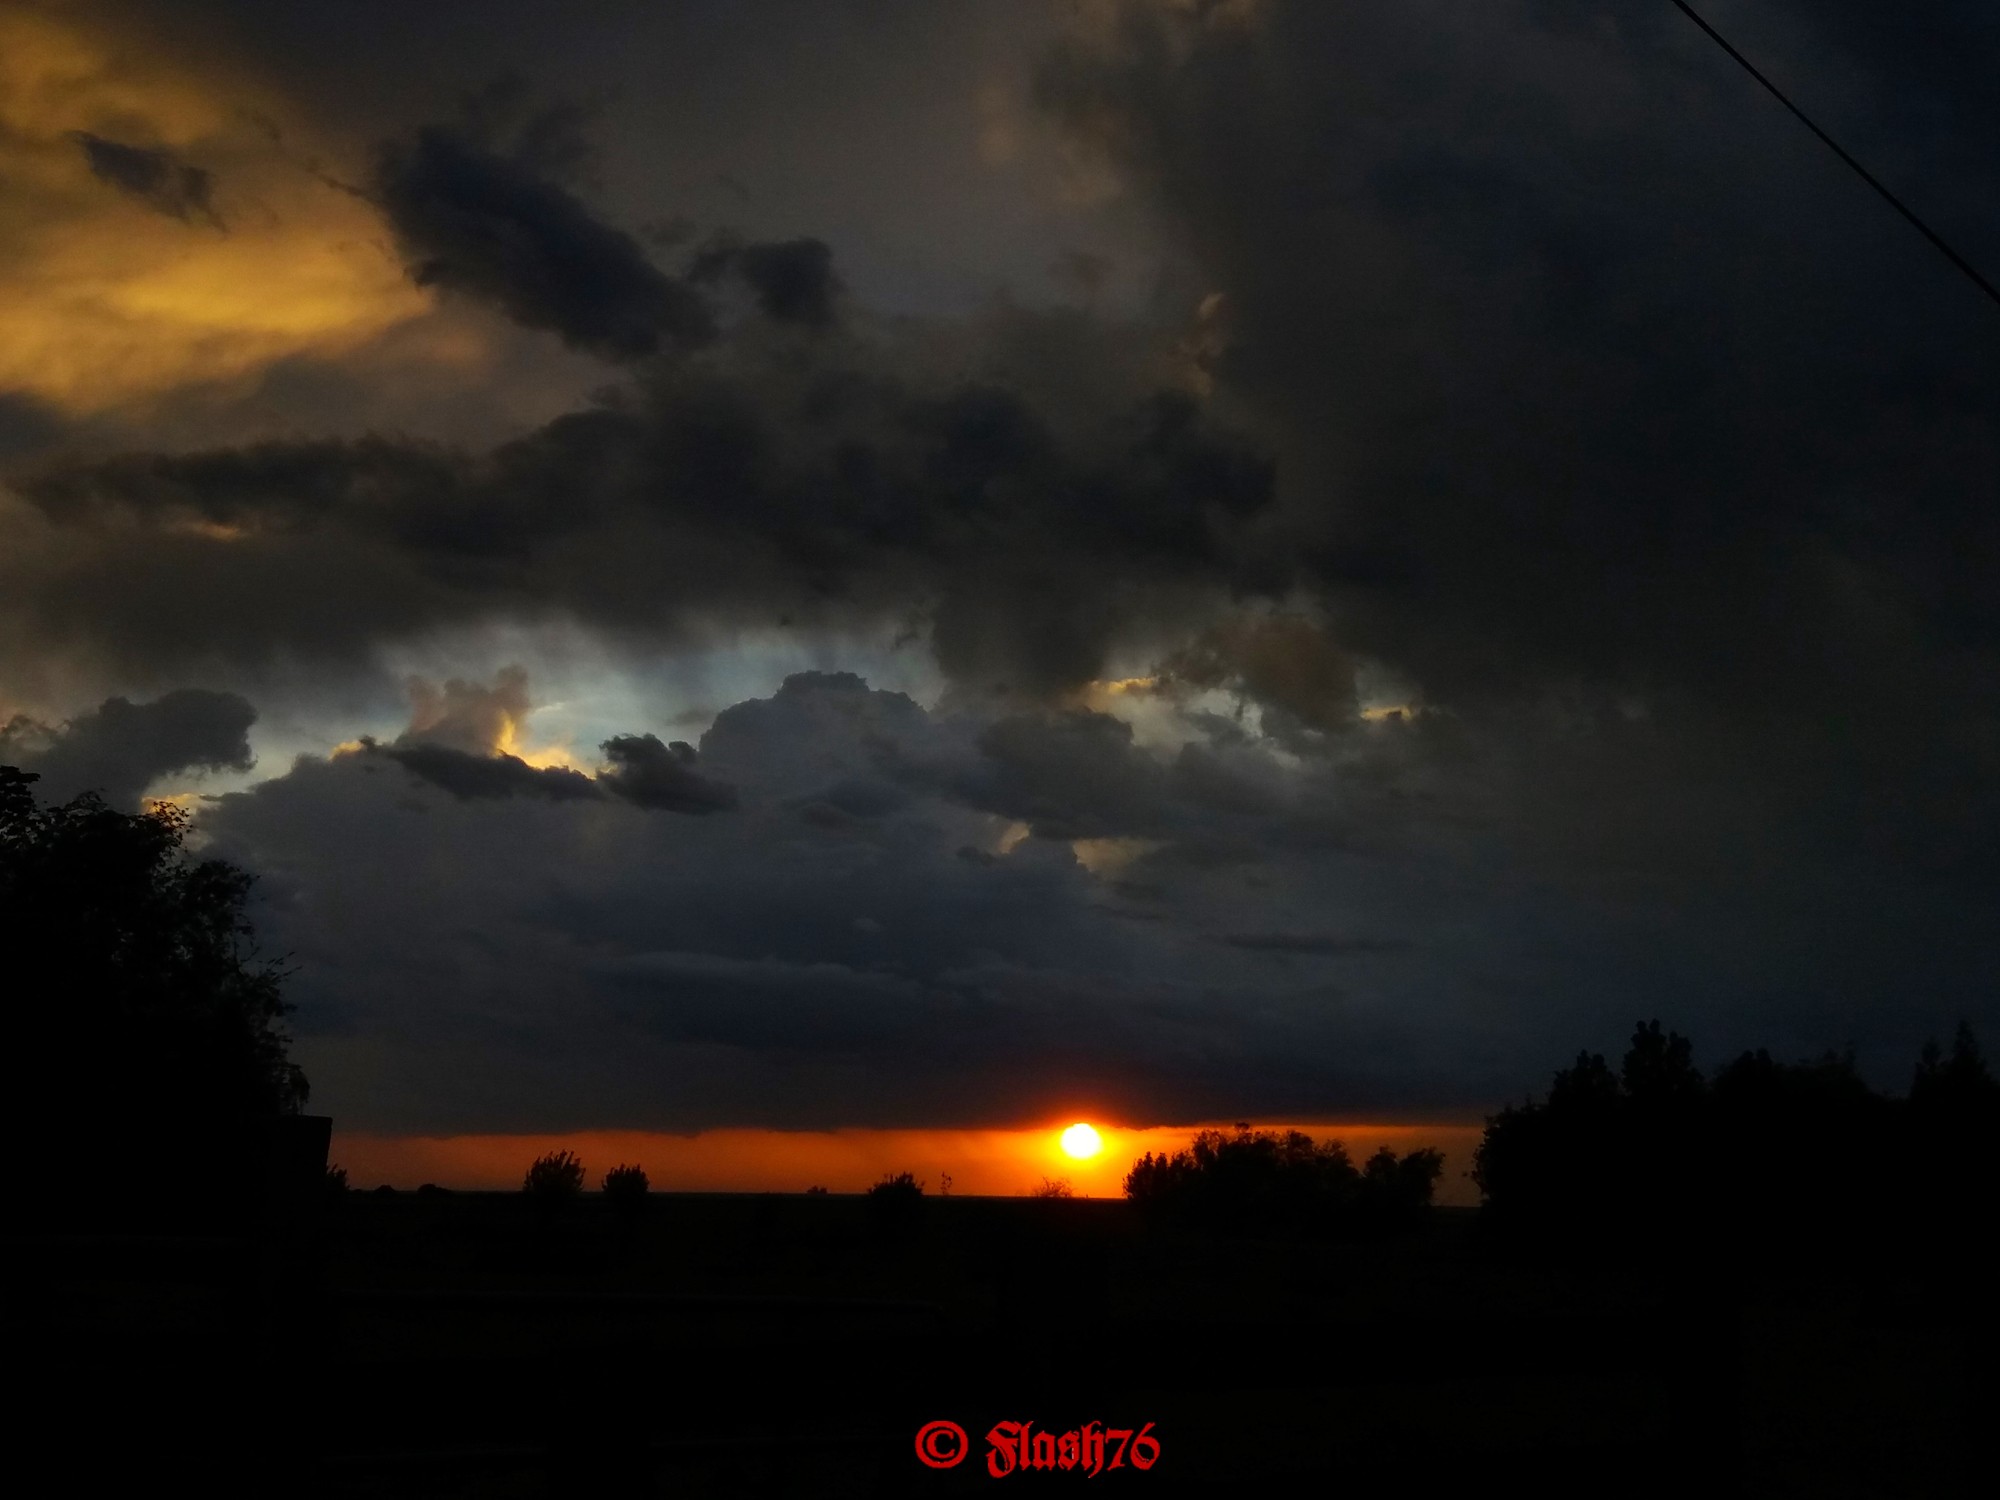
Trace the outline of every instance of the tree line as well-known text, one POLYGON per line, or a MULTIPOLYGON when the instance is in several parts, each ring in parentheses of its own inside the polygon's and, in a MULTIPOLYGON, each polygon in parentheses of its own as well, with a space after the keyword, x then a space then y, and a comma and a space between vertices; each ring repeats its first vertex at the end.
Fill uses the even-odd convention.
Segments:
POLYGON ((1639 1024, 1618 1069, 1589 1051, 1556 1073, 1545 1097, 1505 1108, 1490 1118, 1473 1167, 1489 1223, 1501 1235, 1587 1252, 1704 1252, 1738 1258, 1763 1253, 1817 1259, 1894 1251, 1954 1253, 1971 1245, 2000 1177, 2000 1091, 1970 1026, 1962 1022, 1948 1047, 1928 1042, 1916 1063, 1906 1096, 1883 1095, 1861 1077, 1850 1054, 1786 1063, 1761 1050, 1743 1053, 1708 1077, 1696 1066, 1690 1041, 1651 1021, 1639 1024))

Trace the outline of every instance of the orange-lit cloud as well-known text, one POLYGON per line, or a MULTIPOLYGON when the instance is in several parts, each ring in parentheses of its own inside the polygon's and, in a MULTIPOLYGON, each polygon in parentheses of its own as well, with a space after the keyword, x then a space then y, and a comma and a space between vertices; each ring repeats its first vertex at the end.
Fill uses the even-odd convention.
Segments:
MULTIPOLYGON (((1200 1125, 1127 1129, 1093 1119, 1104 1149, 1083 1162, 1063 1152, 1060 1135, 1072 1118, 1031 1129, 782 1131, 751 1129, 712 1130, 689 1136, 637 1131, 593 1131, 543 1135, 392 1136, 336 1131, 332 1152, 357 1188, 386 1183, 409 1189, 425 1182, 469 1190, 517 1189, 528 1164, 539 1155, 567 1148, 584 1160, 593 1189, 606 1169, 627 1161, 644 1165, 658 1191, 796 1192, 817 1184, 835 1192, 860 1192, 886 1174, 909 1170, 937 1194, 948 1175, 954 1195, 1025 1195, 1046 1180, 1067 1180, 1077 1196, 1118 1197, 1131 1163, 1146 1153, 1183 1149, 1200 1125)), ((1447 1205, 1476 1203, 1477 1194, 1465 1176, 1481 1127, 1457 1125, 1300 1124, 1270 1127, 1302 1129, 1317 1139, 1340 1138, 1358 1162, 1384 1144, 1400 1152, 1434 1146, 1448 1156, 1436 1200, 1447 1205)))
POLYGON ((538 710, 530 695, 528 674, 515 664, 501 668, 490 685, 453 679, 439 685, 421 677, 411 677, 406 684, 412 707, 408 736, 444 744, 470 753, 512 756, 537 769, 561 768, 592 774, 595 768, 578 760, 568 742, 536 743, 528 730, 528 721, 538 710))
POLYGON ((1078 862, 1095 877, 1114 878, 1135 860, 1162 847, 1166 841, 1132 837, 1108 837, 1072 841, 1071 848, 1078 862))
POLYGON ((94 26, 81 13, 0 3, 0 224, 0 388, 23 391, 71 413, 101 411, 189 384, 231 381, 287 356, 341 354, 426 311, 430 299, 406 278, 373 206, 324 182, 283 145, 303 133, 285 103, 251 79, 230 77, 207 61, 199 79, 141 39, 94 26), (211 174, 213 213, 177 215, 95 173, 83 145, 89 136, 211 174))

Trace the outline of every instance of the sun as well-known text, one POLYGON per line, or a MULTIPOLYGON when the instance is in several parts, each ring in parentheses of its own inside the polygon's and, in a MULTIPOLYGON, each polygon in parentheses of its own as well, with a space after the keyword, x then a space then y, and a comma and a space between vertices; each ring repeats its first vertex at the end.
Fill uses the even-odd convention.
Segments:
POLYGON ((1070 1126, 1062 1132, 1060 1139, 1061 1149, 1071 1158, 1082 1160, 1096 1156, 1102 1149, 1102 1140, 1097 1130, 1087 1123, 1080 1122, 1070 1126))

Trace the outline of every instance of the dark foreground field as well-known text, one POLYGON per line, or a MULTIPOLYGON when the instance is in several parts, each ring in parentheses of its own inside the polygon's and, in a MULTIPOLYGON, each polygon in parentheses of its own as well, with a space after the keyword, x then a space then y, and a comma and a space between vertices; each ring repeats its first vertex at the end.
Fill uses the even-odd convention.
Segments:
POLYGON ((118 1237, 16 1239, 10 1340, 27 1393, 11 1407, 10 1462, 57 1478, 15 1493, 117 1493, 102 1485, 189 1480, 211 1492, 362 1496, 861 1495, 1118 1486, 1133 1494, 1466 1494, 1504 1485, 1543 1495, 1937 1496, 1964 1493, 1987 1462, 1967 1392, 1987 1361, 1982 1292, 1918 1270, 1694 1278, 1567 1269, 1496 1255, 1469 1211, 1440 1210, 1418 1236, 1360 1244, 1285 1244, 1142 1231, 1125 1202, 931 1198, 910 1219, 883 1221, 862 1198, 656 1195, 631 1217, 592 1197, 545 1216, 519 1195, 406 1193, 335 1200, 317 1239, 284 1254, 248 1242, 118 1237), (987 1431, 1006 1420, 1058 1434, 1092 1421, 1159 1439, 1152 1469, 987 1473, 987 1431), (934 1470, 917 1461, 917 1430, 944 1419, 965 1429, 971 1452, 958 1467, 934 1470))

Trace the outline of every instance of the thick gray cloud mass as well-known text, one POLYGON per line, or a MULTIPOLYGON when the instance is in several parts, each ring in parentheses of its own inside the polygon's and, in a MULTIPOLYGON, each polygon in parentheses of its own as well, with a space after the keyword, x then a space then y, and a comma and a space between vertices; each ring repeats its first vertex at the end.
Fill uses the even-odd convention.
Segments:
POLYGON ((426 742, 382 746, 363 740, 364 749, 393 760, 418 777, 463 799, 533 797, 559 801, 597 798, 603 794, 594 780, 580 772, 565 767, 535 768, 509 753, 477 754, 426 742))
POLYGON ((421 129, 413 142, 393 144, 383 150, 373 190, 401 240, 415 279, 488 301, 527 327, 551 330, 576 346, 618 361, 639 358, 667 348, 698 346, 714 338, 713 320, 698 295, 654 266, 633 237, 599 221, 575 196, 521 164, 491 152, 443 126, 421 129))
POLYGON ((61 560, 21 590, 30 634, 65 640, 80 626, 95 645, 169 671, 180 660, 363 659, 383 643, 506 613, 533 619, 559 616, 666 642, 709 620, 892 624, 927 612, 940 664, 965 682, 1037 693, 1090 680, 1120 633, 1195 591, 1213 599, 1238 576, 1271 492, 1271 466, 1182 395, 1148 391, 1134 360, 1117 357, 1088 402, 1060 400, 1051 380, 1067 360, 1103 359, 1105 337, 1071 319, 1000 313, 990 329, 1002 382, 966 382, 918 335, 812 337, 807 345, 748 327, 710 355, 651 368, 632 386, 483 455, 387 438, 285 441, 193 454, 141 454, 25 475, 15 486, 52 528, 50 546, 61 560))
MULTIPOLYGON (((559 1128, 613 1122, 680 1128, 731 1121, 795 1125, 1009 1119, 1087 1099, 1134 1117, 1166 1118, 1188 1108, 1402 1107, 1443 1097, 1416 1072, 1380 1000, 1344 1001, 1323 972, 1253 973, 1185 926, 1122 920, 1118 893, 1080 866, 1064 844, 1038 838, 992 853, 1004 821, 957 796, 988 757, 977 725, 935 715, 845 675, 801 674, 771 698, 735 705, 702 740, 700 761, 741 779, 741 805, 726 817, 662 820, 620 799, 417 797, 379 755, 348 751, 210 804, 202 821, 217 850, 263 872, 262 932, 296 958, 301 1047, 327 1105, 360 1128, 559 1128), (422 1081, 447 1058, 454 1082, 422 1081)), ((1241 888, 1243 871, 1207 869, 1195 878, 1241 888)), ((1216 902, 1182 882, 1174 897, 1216 902)))
POLYGON ((1020 768, 1061 766, 1093 730, 1057 719, 935 713, 846 674, 805 674, 721 714, 694 754, 737 790, 736 807, 716 817, 661 817, 630 797, 463 796, 421 787, 379 754, 347 751, 208 804, 201 822, 216 851, 263 873, 260 933, 295 960, 300 1052, 327 1107, 357 1128, 437 1130, 1004 1122, 1086 1108, 1135 1122, 1263 1115, 1471 1116, 1527 1086, 1574 1044, 1615 1045, 1637 1014, 1674 1014, 1714 1054, 1733 1046, 1823 1046, 1830 1017, 1872 1068, 1905 1065, 1910 1036, 1981 1010, 1973 902, 1944 889, 1895 888, 1862 867, 1801 873, 1786 856, 1741 846, 1758 825, 1716 804, 1717 828, 1690 830, 1683 807, 1651 807, 1654 858, 1632 867, 1633 814, 1606 847, 1557 815, 1565 797, 1616 809, 1600 767, 1607 750, 1651 773, 1645 730, 1542 736, 1527 766, 1502 774, 1444 725, 1358 725, 1337 759, 1298 765, 1272 744, 1198 740, 1177 752, 1122 743, 1121 764, 1149 778, 1143 839, 1083 846, 1114 857, 1092 870, 1058 837, 1008 838, 990 792, 1020 768), (1222 800, 1179 769, 1193 760, 1267 792, 1222 800))
POLYGON ((617 735, 601 745, 611 767, 598 780, 628 801, 644 807, 699 814, 732 808, 738 803, 735 788, 702 776, 694 769, 698 757, 692 747, 678 740, 664 745, 655 735, 617 735))
MULTIPOLYGON (((1682 19, 1663 6, 1581 17, 1564 7, 1509 2, 1483 7, 1272 4, 1253 11, 1125 5, 1109 38, 1071 44, 1046 62, 1042 100, 1118 167, 1227 302, 1229 338, 1207 366, 1284 454, 1279 508, 1342 649, 1391 668, 1501 756, 1527 712, 1647 716, 1677 779, 1658 788, 1700 820, 1732 781, 1766 788, 1765 820, 1792 851, 1991 882, 2000 848, 1993 745, 2000 742, 2000 622, 1986 578, 2000 545, 1992 499, 2000 490, 2000 326, 1979 294, 1682 19)), ((1915 26, 1849 6, 1784 6, 1721 17, 1787 62, 1785 80, 1990 270, 2000 263, 2000 223, 1992 209, 1992 91, 1974 87, 1964 59, 1995 57, 1994 23, 1982 8, 1948 4, 1915 26)), ((1622 808, 1598 807, 1608 842, 1625 826, 1622 808)))
POLYGON ((699 282, 714 282, 733 272, 753 290, 760 308, 770 318, 821 328, 833 322, 839 283, 833 271, 831 247, 817 239, 803 238, 780 243, 722 244, 702 250, 690 268, 689 279, 699 282))
POLYGON ((47 801, 64 801, 82 792, 95 791, 114 806, 131 810, 154 780, 173 772, 208 770, 248 770, 254 763, 246 734, 258 716, 250 704, 237 694, 181 688, 144 704, 116 697, 60 726, 43 725, 20 716, 0 725, 0 762, 36 772, 42 779, 36 791, 47 801))
MULTIPOLYGON (((1666 7, 1627 8, 1584 23, 1565 8, 1515 2, 1480 7, 1268 5, 1247 25, 1215 12, 1127 5, 1114 41, 1064 50, 1043 69, 1043 100, 1131 177, 1230 303, 1231 342, 1212 364, 1219 380, 1275 419, 1291 460, 1290 511, 1311 567, 1339 608, 1342 640, 1453 699, 1531 691, 1567 678, 1642 692, 1688 692, 1733 713, 1781 704, 1814 722, 1871 699, 1975 690, 1997 621, 1974 558, 1992 556, 1999 376, 1991 308, 1791 120, 1666 7)), ((1894 141, 1896 166, 1941 147, 1907 184, 1989 264, 2000 258, 2000 222, 1955 113, 1992 110, 1931 80, 1894 141)), ((1789 36, 1813 44, 1802 88, 1875 63, 1855 8, 1786 8, 1789 36)), ((1904 37, 1956 80, 1993 26, 1970 6, 1949 6, 1904 37)), ((1864 74, 1863 101, 1886 102, 1891 81, 1864 74)))

